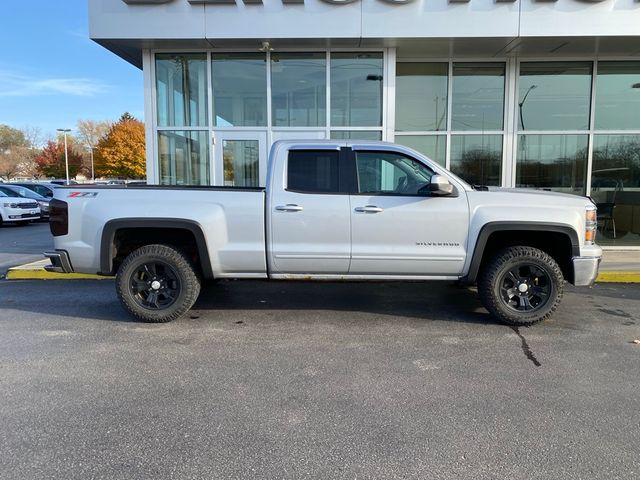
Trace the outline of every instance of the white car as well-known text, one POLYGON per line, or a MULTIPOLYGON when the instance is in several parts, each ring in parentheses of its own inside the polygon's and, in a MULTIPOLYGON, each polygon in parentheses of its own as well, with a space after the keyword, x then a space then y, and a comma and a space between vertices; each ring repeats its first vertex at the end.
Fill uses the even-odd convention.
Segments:
POLYGON ((0 190, 0 226, 5 222, 26 223, 36 220, 40 218, 41 212, 38 203, 34 200, 26 198, 20 197, 18 195, 12 196, 6 195, 8 194, 0 190))

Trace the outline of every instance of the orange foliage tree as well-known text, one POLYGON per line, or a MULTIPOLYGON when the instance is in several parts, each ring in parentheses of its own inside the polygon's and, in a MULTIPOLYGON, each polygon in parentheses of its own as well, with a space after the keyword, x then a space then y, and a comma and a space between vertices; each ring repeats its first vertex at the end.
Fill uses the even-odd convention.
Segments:
POLYGON ((118 122, 112 124, 108 132, 98 143, 95 150, 95 170, 96 176, 100 176, 124 178, 142 178, 146 176, 145 133, 144 124, 125 112, 118 122))

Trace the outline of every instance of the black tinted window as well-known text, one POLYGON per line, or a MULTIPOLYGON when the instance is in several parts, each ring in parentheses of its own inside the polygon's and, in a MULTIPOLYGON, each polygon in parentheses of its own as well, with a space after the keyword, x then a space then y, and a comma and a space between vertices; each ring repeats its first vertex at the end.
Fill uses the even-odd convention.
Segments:
POLYGON ((339 151, 290 151, 288 159, 287 182, 287 189, 301 192, 318 193, 339 193, 339 151))

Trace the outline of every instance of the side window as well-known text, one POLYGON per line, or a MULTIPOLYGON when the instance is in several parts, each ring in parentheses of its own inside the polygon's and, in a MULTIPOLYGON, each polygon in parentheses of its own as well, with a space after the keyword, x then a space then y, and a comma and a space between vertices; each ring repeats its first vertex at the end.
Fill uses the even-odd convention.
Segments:
POLYGON ((337 193, 340 191, 339 186, 339 152, 331 150, 305 151, 299 151, 293 150, 289 152, 287 172, 287 190, 308 193, 337 193))
POLYGON ((424 195, 418 191, 429 183, 434 172, 423 164, 412 158, 399 154, 387 152, 356 152, 356 158, 359 193, 399 195, 424 195))

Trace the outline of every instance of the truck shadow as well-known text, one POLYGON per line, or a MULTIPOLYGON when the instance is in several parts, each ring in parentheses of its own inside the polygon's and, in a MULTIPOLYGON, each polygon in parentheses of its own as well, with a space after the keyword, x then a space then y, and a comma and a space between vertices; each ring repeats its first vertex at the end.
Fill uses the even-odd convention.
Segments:
MULTIPOLYGON (((313 313, 316 319, 319 312, 327 312, 327 319, 334 318, 335 313, 357 313, 366 315, 404 318, 428 322, 434 321, 457 322, 476 324, 499 324, 482 308, 475 290, 437 282, 364 282, 360 283, 324 282, 319 283, 242 280, 226 280, 204 286, 198 300, 191 311, 180 322, 189 322, 189 317, 198 317, 205 322, 224 318, 224 312, 268 312, 270 318, 279 318, 289 311, 300 311, 299 319, 304 319, 304 312, 313 313)), ((92 281, 67 280, 51 282, 33 281, 3 281, 0 286, 0 297, 5 308, 44 315, 121 322, 137 322, 121 306, 116 297, 114 282, 110 280, 92 281)))
POLYGON ((205 313, 217 310, 263 310, 268 311, 297 310, 370 313, 376 315, 406 317, 430 321, 446 321, 487 324, 499 324, 480 304, 477 293, 474 289, 461 287, 449 283, 431 282, 318 282, 228 280, 223 280, 216 283, 205 285, 193 309, 205 313))

